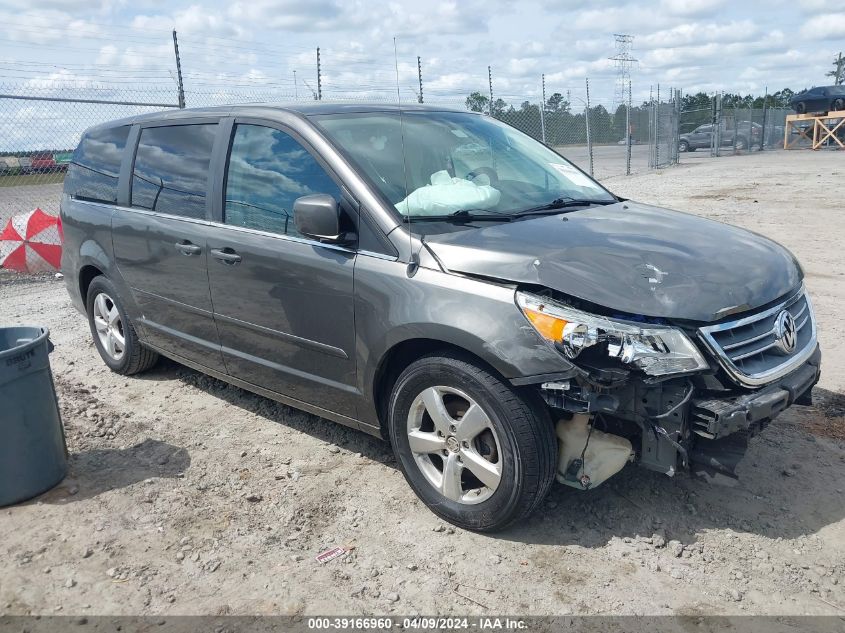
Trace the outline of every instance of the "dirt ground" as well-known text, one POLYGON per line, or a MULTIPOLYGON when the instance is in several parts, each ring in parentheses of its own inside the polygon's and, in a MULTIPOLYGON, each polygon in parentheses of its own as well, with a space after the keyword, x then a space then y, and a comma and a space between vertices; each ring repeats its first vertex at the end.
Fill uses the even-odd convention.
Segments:
POLYGON ((57 488, 28 503, 0 510, 0 614, 493 614, 845 614, 845 359, 845 327, 839 319, 845 305, 845 229, 841 199, 845 153, 774 152, 738 157, 689 159, 679 168, 604 181, 617 193, 750 228, 782 242, 802 260, 818 317, 825 361, 815 406, 790 409, 753 441, 736 488, 715 487, 681 476, 672 479, 631 466, 596 490, 581 492, 556 484, 543 507, 524 523, 493 537, 453 529, 426 510, 403 480, 386 443, 250 394, 165 360, 142 377, 124 378, 109 372, 98 358, 83 317, 72 309, 61 281, 0 273, 0 323, 49 325, 56 348, 51 357, 71 456, 70 475, 57 488), (314 556, 335 545, 353 548, 344 556, 322 565, 314 556))

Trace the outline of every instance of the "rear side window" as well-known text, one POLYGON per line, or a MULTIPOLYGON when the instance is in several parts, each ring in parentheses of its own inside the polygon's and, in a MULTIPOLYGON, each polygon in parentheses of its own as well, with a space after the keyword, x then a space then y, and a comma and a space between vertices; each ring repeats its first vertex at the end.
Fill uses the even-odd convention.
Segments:
POLYGON ((131 194, 131 206, 183 217, 206 218, 206 192, 212 148, 217 128, 217 123, 143 128, 141 132, 134 165, 131 194))
POLYGON ((293 220, 293 205, 295 200, 302 196, 319 193, 332 195, 335 199, 340 200, 340 189, 312 155, 294 138, 279 130, 255 125, 237 124, 228 164, 225 197, 224 223, 286 235, 299 236, 293 220))
POLYGON ((84 135, 73 155, 65 182, 65 192, 79 199, 116 204, 120 167, 122 156, 130 129, 130 125, 93 131, 84 135))

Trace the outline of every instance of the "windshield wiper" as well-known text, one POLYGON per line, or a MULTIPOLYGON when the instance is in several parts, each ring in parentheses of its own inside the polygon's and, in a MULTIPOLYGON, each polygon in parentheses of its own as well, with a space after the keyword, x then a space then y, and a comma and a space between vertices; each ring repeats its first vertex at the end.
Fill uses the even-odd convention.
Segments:
POLYGON ((617 203, 619 201, 613 200, 608 201, 588 199, 577 199, 569 197, 562 197, 556 199, 549 203, 534 207, 529 208, 513 214, 516 218, 527 215, 538 215, 563 209, 593 205, 599 205, 603 206, 617 203))
POLYGON ((492 221, 507 222, 513 219, 512 214, 486 213, 482 210, 462 209, 452 213, 442 215, 420 216, 416 215, 408 216, 404 216, 406 221, 414 223, 422 221, 423 222, 437 221, 454 222, 492 221))

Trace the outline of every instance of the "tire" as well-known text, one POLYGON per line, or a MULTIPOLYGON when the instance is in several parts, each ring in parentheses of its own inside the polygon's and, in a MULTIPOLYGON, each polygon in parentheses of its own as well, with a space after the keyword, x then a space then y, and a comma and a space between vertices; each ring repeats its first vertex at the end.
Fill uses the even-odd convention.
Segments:
POLYGON ((398 462, 410 486, 431 511, 458 527, 485 532, 497 531, 525 518, 542 502, 554 480, 556 469, 557 439, 545 405, 522 394, 469 357, 449 353, 423 357, 406 368, 396 381, 390 397, 389 420, 391 443, 398 462), (472 405, 476 414, 467 417, 472 405))
POLYGON ((740 136, 735 139, 734 150, 744 150, 748 148, 748 144, 745 138, 740 136))
POLYGON ((845 110, 845 99, 839 98, 834 100, 832 104, 832 111, 841 111, 845 110))
POLYGON ((86 300, 86 306, 91 333, 96 347, 105 364, 114 372, 123 375, 137 374, 150 368, 158 362, 159 354, 143 346, 139 341, 134 327, 124 309, 115 286, 105 276, 98 276, 93 279, 88 289, 86 300))
POLYGON ((796 112, 799 114, 804 114, 807 112, 806 103, 804 102, 798 102, 795 107, 796 112))
POLYGON ((679 144, 679 151, 683 153, 690 151, 690 147, 689 144, 686 140, 682 140, 679 144))

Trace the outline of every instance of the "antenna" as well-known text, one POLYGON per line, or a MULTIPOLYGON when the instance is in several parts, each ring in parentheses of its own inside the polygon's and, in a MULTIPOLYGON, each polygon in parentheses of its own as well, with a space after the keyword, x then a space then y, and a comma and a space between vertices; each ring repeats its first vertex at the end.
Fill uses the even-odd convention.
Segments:
MULTIPOLYGON (((405 186, 406 198, 409 194, 408 188, 407 165, 405 152, 404 129, 403 114, 401 100, 401 95, 399 79, 397 45, 395 35, 393 38, 397 96, 399 113, 403 174, 405 182, 405 186)), ((415 275, 419 267, 419 254, 413 250, 413 235, 411 229, 412 215, 410 209, 408 209, 407 221, 408 225, 409 249, 409 259, 406 273, 409 278, 415 275)))
POLYGON ((398 63, 398 58, 396 40, 395 35, 393 39, 394 51, 395 72, 396 78, 396 86, 398 103, 400 107, 400 115, 401 113, 401 99, 399 78, 398 63))

